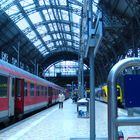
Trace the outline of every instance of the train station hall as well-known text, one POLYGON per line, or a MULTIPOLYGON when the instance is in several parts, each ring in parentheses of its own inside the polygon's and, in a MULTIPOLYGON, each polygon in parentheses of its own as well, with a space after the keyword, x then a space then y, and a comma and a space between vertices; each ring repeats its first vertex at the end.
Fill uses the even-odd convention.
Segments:
POLYGON ((140 48, 140 0, 0 0, 0 140, 140 140, 140 48))

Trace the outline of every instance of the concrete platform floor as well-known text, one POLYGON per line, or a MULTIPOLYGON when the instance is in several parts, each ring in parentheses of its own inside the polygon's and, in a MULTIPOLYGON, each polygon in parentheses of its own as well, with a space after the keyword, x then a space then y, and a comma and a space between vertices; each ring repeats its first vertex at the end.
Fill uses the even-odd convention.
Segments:
MULTIPOLYGON (((0 140, 71 140, 75 140, 71 138, 80 138, 80 140, 84 140, 85 138, 89 139, 89 127, 90 129, 89 122, 89 118, 78 118, 77 115, 77 105, 73 103, 71 99, 64 101, 64 108, 59 110, 58 105, 57 105, 38 113, 34 115, 11 126, 0 131, 0 140)), ((106 138, 107 136, 107 105, 103 103, 99 102, 96 102, 96 137, 99 138, 106 138)), ((121 127, 118 129, 123 131, 125 135, 125 139, 129 136, 140 136, 140 126, 136 126, 130 127, 124 126, 126 127, 121 127)), ((127 115, 126 111, 122 109, 119 109, 119 114, 122 115, 127 115)))

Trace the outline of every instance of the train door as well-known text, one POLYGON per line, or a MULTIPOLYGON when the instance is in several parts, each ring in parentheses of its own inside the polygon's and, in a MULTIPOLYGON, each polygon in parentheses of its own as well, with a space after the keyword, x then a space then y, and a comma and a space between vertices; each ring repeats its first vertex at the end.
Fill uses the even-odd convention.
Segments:
POLYGON ((10 77, 9 80, 9 116, 14 116, 15 108, 14 109, 15 104, 14 100, 15 102, 14 91, 14 86, 15 88, 14 84, 15 86, 14 82, 14 78, 10 77))
POLYGON ((16 115, 24 113, 24 79, 20 79, 16 78, 15 81, 15 113, 16 115))
POLYGON ((52 98, 53 94, 52 87, 48 87, 48 95, 49 99, 48 102, 50 106, 52 103, 52 98))

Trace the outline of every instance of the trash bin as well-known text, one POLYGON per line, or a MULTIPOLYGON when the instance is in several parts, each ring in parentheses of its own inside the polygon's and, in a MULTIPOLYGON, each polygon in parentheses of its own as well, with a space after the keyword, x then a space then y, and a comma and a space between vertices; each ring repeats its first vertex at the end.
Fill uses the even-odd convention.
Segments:
POLYGON ((88 118, 89 116, 89 101, 85 98, 83 98, 79 100, 78 99, 77 106, 78 117, 83 118, 88 118))

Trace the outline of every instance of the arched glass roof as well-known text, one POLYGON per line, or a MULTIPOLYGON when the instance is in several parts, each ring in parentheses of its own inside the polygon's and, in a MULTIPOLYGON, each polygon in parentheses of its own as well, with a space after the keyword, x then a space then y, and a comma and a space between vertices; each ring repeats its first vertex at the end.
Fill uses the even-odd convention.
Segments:
POLYGON ((41 54, 45 56, 46 55, 53 50, 72 47, 75 51, 79 51, 80 33, 80 26, 81 12, 83 4, 82 0, 0 0, 0 9, 7 13, 10 17, 31 41, 34 45, 41 53, 41 54))
MULTIPOLYGON (((84 4, 84 0, 0 0, 0 10, 6 13, 14 22, 29 39, 33 44, 40 52, 43 56, 45 56, 51 52, 54 52, 60 50, 70 50, 74 51, 78 53, 79 52, 80 42, 80 26, 82 14, 82 8, 84 4)), ((93 9, 94 13, 97 9, 96 5, 97 7, 98 0, 93 0, 93 9)))

